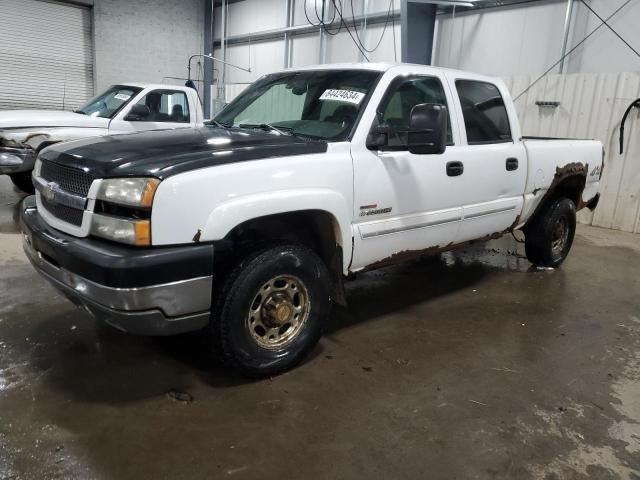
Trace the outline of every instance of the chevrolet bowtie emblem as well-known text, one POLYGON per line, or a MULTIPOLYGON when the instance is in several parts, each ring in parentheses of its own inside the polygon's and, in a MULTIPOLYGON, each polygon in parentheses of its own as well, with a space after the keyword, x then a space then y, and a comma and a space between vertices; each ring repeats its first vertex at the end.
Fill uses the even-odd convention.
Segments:
POLYGON ((49 202, 53 202, 55 198, 55 190, 58 188, 58 184, 54 182, 48 182, 40 192, 43 197, 49 202))

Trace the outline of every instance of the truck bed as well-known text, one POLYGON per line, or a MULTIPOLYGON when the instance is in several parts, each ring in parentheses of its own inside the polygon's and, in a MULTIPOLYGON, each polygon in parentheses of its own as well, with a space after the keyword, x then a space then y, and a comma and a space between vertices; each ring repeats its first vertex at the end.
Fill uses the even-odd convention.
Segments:
POLYGON ((576 206, 579 209, 594 199, 598 191, 603 165, 603 150, 600 142, 593 140, 563 139, 540 137, 522 137, 522 142, 527 153, 528 161, 528 168, 525 192, 525 205, 523 218, 527 218, 535 209, 549 189, 568 175, 582 172, 586 178, 584 191, 576 206))

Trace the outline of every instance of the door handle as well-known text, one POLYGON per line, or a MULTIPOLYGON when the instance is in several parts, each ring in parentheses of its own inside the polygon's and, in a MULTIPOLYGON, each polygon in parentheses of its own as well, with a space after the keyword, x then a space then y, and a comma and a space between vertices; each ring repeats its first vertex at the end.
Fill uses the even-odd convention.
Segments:
POLYGON ((458 161, 451 161, 446 164, 446 172, 448 176, 459 176, 463 174, 464 170, 464 165, 462 162, 458 161))
POLYGON ((518 169, 519 163, 517 158, 507 158, 506 161, 506 170, 509 171, 513 171, 518 169))

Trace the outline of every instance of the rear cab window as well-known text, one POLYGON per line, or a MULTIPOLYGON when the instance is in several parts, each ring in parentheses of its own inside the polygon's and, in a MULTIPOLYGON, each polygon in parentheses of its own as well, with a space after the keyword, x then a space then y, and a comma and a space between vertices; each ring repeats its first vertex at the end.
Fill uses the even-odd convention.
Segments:
POLYGON ((154 90, 148 93, 136 103, 139 105, 145 105, 150 109, 150 114, 146 121, 155 122, 182 123, 190 123, 190 117, 189 104, 185 92, 173 90, 164 89, 162 90, 154 90))
POLYGON ((488 82, 458 79, 455 83, 462 109, 468 145, 500 143, 511 142, 512 138, 510 123, 504 101, 497 86, 488 82))

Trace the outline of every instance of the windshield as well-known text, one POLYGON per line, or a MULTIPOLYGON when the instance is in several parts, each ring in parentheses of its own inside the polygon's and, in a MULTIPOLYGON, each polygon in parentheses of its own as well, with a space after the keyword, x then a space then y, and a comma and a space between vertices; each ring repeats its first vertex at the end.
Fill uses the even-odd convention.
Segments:
POLYGON ((361 70, 336 70, 332 71, 310 71, 281 73, 266 76, 254 83, 244 91, 219 114, 215 118, 211 125, 232 127, 281 129, 294 135, 299 135, 328 140, 338 141, 346 139, 352 130, 369 94, 381 73, 361 70))
POLYGON ((111 118, 134 96, 142 90, 140 88, 127 86, 116 85, 109 88, 108 90, 92 99, 86 104, 74 112, 88 115, 94 117, 111 118))

